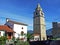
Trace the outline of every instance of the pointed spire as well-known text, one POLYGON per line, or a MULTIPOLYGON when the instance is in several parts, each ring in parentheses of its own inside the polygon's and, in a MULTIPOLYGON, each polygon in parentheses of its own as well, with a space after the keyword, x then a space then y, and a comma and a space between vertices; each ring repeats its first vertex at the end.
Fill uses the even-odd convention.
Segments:
POLYGON ((38 3, 37 7, 40 7, 40 4, 38 3))
POLYGON ((41 8, 39 3, 38 2, 36 10, 42 10, 42 8, 41 8))

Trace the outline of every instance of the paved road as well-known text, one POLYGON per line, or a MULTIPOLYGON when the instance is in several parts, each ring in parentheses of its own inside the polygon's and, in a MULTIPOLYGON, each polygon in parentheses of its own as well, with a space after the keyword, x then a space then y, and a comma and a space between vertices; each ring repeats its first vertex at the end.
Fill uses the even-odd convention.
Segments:
POLYGON ((42 41, 31 42, 30 45, 60 45, 60 40, 53 40, 49 41, 45 41, 47 42, 44 41, 40 42, 42 41))
POLYGON ((55 40, 51 42, 50 45, 60 45, 60 40, 55 40))

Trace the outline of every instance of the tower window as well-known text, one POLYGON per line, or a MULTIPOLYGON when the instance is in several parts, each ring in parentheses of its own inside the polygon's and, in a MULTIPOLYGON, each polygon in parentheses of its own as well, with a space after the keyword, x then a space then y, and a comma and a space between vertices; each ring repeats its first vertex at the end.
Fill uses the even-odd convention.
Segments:
POLYGON ((36 11, 36 16, 38 14, 36 11))
POLYGON ((42 13, 41 13, 42 15, 44 14, 42 13))

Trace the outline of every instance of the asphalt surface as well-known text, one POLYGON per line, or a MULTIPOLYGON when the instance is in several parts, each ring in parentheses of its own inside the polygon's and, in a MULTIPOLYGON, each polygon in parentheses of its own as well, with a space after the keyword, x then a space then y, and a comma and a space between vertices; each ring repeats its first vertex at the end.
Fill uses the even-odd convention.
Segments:
POLYGON ((46 41, 36 41, 30 42, 30 45, 60 45, 60 40, 50 40, 46 41))

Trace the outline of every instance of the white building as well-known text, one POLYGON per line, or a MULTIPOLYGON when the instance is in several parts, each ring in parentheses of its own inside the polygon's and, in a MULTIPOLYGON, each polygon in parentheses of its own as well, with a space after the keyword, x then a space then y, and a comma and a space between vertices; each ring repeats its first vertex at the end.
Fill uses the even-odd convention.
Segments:
POLYGON ((6 36, 8 40, 9 39, 12 39, 14 33, 15 33, 12 29, 5 25, 0 25, 0 38, 2 36, 6 36))
POLYGON ((6 20, 6 24, 4 24, 10 27, 10 28, 16 32, 15 34, 14 32, 14 37, 17 38, 19 37, 20 39, 25 40, 27 39, 26 34, 27 36, 27 24, 22 23, 14 21, 11 20, 7 18, 6 20))
POLYGON ((5 32, 6 31, 0 30, 0 37, 3 36, 4 36, 5 32))

